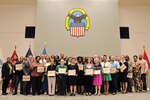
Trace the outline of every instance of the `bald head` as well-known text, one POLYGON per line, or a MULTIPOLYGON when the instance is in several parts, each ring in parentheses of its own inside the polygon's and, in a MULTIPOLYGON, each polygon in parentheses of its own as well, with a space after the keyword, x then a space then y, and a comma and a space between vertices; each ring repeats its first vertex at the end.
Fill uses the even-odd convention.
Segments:
POLYGON ((139 60, 142 60, 143 56, 142 58, 142 54, 139 55, 139 60))

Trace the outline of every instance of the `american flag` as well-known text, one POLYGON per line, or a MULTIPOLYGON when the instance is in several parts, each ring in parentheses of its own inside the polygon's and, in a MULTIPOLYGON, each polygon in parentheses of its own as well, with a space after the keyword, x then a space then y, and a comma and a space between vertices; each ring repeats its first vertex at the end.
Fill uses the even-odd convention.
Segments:
POLYGON ((84 36, 85 34, 85 28, 84 23, 71 23, 71 30, 70 28, 71 34, 72 36, 77 37, 84 36))

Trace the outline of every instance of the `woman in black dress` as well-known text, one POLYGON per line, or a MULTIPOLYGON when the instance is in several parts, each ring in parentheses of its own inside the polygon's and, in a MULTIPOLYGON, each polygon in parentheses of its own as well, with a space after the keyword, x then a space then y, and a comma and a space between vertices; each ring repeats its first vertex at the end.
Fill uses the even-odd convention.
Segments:
POLYGON ((77 62, 78 66, 78 68, 79 70, 77 79, 78 83, 78 94, 79 94, 83 95, 84 91, 84 76, 83 63, 83 57, 79 56, 80 57, 77 57, 78 64, 77 62))
POLYGON ((122 86, 122 92, 125 93, 127 92, 127 88, 128 84, 127 83, 128 79, 127 81, 128 68, 129 64, 128 66, 129 56, 125 56, 125 62, 123 63, 126 67, 126 69, 122 72, 120 72, 121 80, 120 79, 122 86))
POLYGON ((71 59, 71 63, 68 67, 68 71, 69 72, 69 70, 75 70, 75 75, 69 75, 69 73, 68 74, 69 76, 68 75, 68 80, 70 87, 70 92, 71 92, 70 96, 75 96, 76 95, 77 85, 77 79, 78 71, 78 67, 76 63, 76 59, 74 58, 71 59))

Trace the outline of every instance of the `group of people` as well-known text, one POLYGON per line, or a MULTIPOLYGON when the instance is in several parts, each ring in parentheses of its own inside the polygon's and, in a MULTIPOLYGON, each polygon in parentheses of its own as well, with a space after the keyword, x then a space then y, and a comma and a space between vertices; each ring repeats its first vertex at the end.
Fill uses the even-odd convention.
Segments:
POLYGON ((106 96, 110 93, 114 95, 120 92, 124 94, 128 92, 142 92, 147 91, 147 85, 146 78, 148 71, 148 65, 146 61, 142 57, 142 55, 134 55, 132 60, 127 56, 110 56, 104 55, 102 56, 94 55, 94 57, 86 57, 78 56, 77 58, 73 57, 67 57, 66 58, 64 54, 60 54, 60 56, 50 56, 41 54, 43 55, 34 57, 29 55, 28 57, 20 57, 19 59, 17 55, 12 58, 8 57, 6 62, 2 65, 2 77, 1 77, 3 81, 2 86, 2 95, 7 95, 7 89, 10 88, 10 90, 13 95, 17 95, 20 89, 20 94, 27 95, 31 94, 34 95, 48 94, 50 96, 58 95, 62 95, 66 96, 68 93, 70 96, 74 96, 78 94, 81 95, 91 96, 92 95, 99 95, 103 92, 106 96))

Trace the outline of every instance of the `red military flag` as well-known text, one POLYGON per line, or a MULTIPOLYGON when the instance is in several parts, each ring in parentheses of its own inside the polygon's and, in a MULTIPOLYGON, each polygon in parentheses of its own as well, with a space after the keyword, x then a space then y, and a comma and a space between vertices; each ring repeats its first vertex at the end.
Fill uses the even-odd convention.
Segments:
POLYGON ((144 45, 143 49, 144 47, 143 58, 143 59, 147 61, 148 66, 150 69, 150 64, 149 59, 146 52, 145 47, 144 45))

